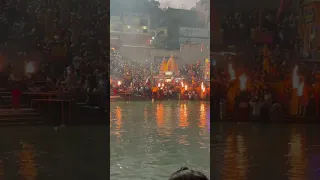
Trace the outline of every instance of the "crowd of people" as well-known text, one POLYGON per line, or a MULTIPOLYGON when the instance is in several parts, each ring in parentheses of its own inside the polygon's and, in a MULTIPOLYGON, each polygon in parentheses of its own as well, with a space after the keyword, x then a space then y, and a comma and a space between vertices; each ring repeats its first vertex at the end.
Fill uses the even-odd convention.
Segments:
MULTIPOLYGON (((112 93, 115 95, 120 91, 130 91, 132 94, 147 98, 148 99, 177 99, 181 98, 186 99, 196 99, 200 98, 201 87, 199 91, 200 83, 203 82, 203 74, 204 62, 201 64, 200 62, 193 64, 189 65, 185 64, 179 66, 180 75, 176 77, 171 83, 165 82, 161 79, 154 80, 155 76, 159 75, 160 71, 161 62, 157 63, 145 61, 139 62, 134 62, 122 57, 119 53, 115 53, 111 55, 110 67, 111 79, 114 79, 111 89, 112 93), (181 86, 184 82, 189 87, 181 86), (121 84, 117 83, 121 82, 121 84)), ((210 97, 207 90, 205 93, 208 98, 210 97)))
POLYGON ((0 63, 1 87, 12 87, 12 84, 19 84, 19 89, 40 92, 46 91, 81 92, 96 92, 107 93, 105 86, 108 84, 107 74, 109 69, 109 37, 107 32, 109 24, 108 9, 105 1, 76 1, 72 0, 68 1, 55 1, 33 0, 28 1, 11 0, 2 2, 0 9, 0 48, 1 56, 0 63), (43 84, 34 83, 42 80, 43 84), (7 84, 9 79, 11 85, 7 84), (27 64, 32 64, 29 68, 27 64), (11 83, 14 81, 20 83, 11 83))
POLYGON ((223 33, 223 44, 229 45, 228 49, 223 51, 231 51, 233 55, 227 55, 219 61, 218 57, 212 57, 216 60, 211 64, 212 76, 211 86, 213 99, 216 109, 220 109, 221 102, 226 105, 225 110, 230 113, 240 109, 244 113, 241 102, 246 102, 247 106, 253 116, 264 114, 269 114, 273 104, 277 106, 281 103, 282 112, 288 115, 296 115, 303 116, 312 111, 306 109, 318 109, 318 103, 314 103, 318 97, 317 92, 318 87, 316 77, 319 66, 315 63, 310 63, 301 60, 305 57, 305 55, 299 34, 299 20, 298 13, 290 12, 277 13, 277 11, 272 11, 256 9, 251 11, 233 12, 226 15, 222 24, 221 29, 223 33), (246 89, 246 93, 240 92, 233 92, 233 86, 240 86, 234 81, 240 81, 243 76, 247 78, 246 82, 250 82, 254 86, 246 89), (291 106, 294 98, 299 102, 297 113, 293 113, 291 106), (300 84, 296 88, 292 83, 295 70, 300 84), (248 55, 240 58, 240 53, 248 55), (278 87, 270 86, 277 83, 278 87), (258 38, 257 34, 262 35, 258 38))
POLYGON ((251 11, 234 12, 227 14, 223 19, 222 25, 222 29, 224 33, 224 43, 231 44, 253 44, 252 31, 261 31, 269 33, 273 40, 273 44, 279 44, 283 47, 289 49, 293 49, 297 42, 298 32, 298 18, 297 13, 293 12, 286 12, 278 16, 276 11, 259 9, 255 9, 251 11))
POLYGON ((315 100, 317 97, 317 89, 318 89, 316 80, 317 68, 316 64, 309 64, 299 61, 295 61, 285 56, 286 52, 282 50, 277 45, 272 51, 266 43, 255 56, 252 56, 252 59, 247 62, 239 63, 231 58, 227 58, 228 68, 218 66, 223 62, 217 62, 216 65, 211 65, 214 81, 211 81, 212 92, 212 99, 215 103, 216 109, 220 109, 220 102, 225 102, 227 106, 222 109, 230 113, 242 109, 241 112, 246 112, 240 107, 242 102, 247 102, 247 109, 251 109, 252 117, 259 117, 263 115, 270 115, 273 105, 283 108, 281 113, 288 115, 293 114, 291 106, 293 98, 297 98, 299 103, 296 115, 303 116, 310 113, 310 108, 316 109, 315 100), (245 77, 245 83, 250 82, 250 89, 248 85, 243 89, 241 89, 241 83, 245 77), (293 81, 294 75, 298 79, 299 85, 295 85, 293 81), (223 84, 218 87, 217 84, 223 84), (234 89, 240 89, 239 91, 234 89))

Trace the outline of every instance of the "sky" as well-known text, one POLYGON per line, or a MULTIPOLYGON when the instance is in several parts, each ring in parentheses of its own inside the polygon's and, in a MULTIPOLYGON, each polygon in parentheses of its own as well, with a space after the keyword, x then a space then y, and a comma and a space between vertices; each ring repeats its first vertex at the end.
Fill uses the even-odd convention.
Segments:
POLYGON ((195 7, 197 1, 198 3, 198 0, 159 0, 160 3, 167 4, 167 2, 169 2, 171 7, 176 8, 180 7, 183 3, 183 6, 187 9, 191 9, 189 8, 195 7))

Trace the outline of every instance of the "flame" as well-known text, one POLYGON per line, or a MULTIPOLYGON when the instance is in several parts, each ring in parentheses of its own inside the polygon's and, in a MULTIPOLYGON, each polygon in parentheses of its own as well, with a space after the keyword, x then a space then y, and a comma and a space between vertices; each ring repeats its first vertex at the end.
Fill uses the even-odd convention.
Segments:
POLYGON ((184 83, 182 82, 181 81, 181 86, 184 87, 184 83))
POLYGON ((188 90, 188 86, 186 84, 184 88, 186 89, 184 90, 188 90))
POLYGON ((232 64, 228 64, 228 69, 229 75, 231 80, 235 80, 236 79, 235 70, 233 69, 233 65, 232 64))
POLYGON ((117 85, 118 84, 119 87, 122 83, 121 82, 121 81, 118 81, 117 85))
POLYGON ((294 89, 297 89, 299 86, 300 82, 299 81, 298 70, 298 66, 297 64, 294 68, 292 78, 292 85, 294 89))
POLYGON ((202 92, 205 92, 205 87, 203 81, 201 84, 201 88, 202 92))
POLYGON ((245 74, 243 74, 239 77, 240 85, 240 89, 241 91, 245 91, 246 89, 247 82, 247 78, 245 74))
POLYGON ((158 85, 159 89, 161 86, 161 84, 159 82, 158 85))

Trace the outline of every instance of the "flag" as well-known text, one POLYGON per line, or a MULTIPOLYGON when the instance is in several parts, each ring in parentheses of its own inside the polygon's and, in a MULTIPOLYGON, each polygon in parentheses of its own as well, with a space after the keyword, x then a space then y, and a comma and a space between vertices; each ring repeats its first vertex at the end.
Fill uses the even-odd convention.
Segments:
POLYGON ((204 45, 203 41, 201 47, 201 52, 203 52, 204 45))

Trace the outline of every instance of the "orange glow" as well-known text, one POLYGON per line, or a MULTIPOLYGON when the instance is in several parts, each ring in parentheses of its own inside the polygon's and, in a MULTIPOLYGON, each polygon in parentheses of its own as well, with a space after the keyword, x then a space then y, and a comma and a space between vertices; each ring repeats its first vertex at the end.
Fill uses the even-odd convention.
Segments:
POLYGON ((247 149, 245 145, 245 141, 242 135, 238 134, 236 137, 234 134, 230 134, 227 138, 226 143, 226 148, 224 151, 223 179, 231 180, 236 179, 247 179, 248 165, 248 156, 247 149))
POLYGON ((116 123, 117 127, 116 128, 117 130, 121 130, 122 128, 122 123, 123 125, 122 120, 122 109, 119 107, 117 107, 116 110, 116 123))
POLYGON ((31 180, 36 180, 37 178, 37 169, 35 165, 36 164, 35 159, 35 153, 34 146, 28 143, 26 143, 22 142, 22 149, 19 154, 19 160, 20 168, 19 173, 22 178, 22 179, 31 180))
MULTIPOLYGON (((120 139, 122 135, 122 128, 123 124, 122 119, 122 109, 120 107, 116 107, 115 112, 115 128, 114 132, 111 133, 114 134, 117 138, 117 140, 115 141, 120 142, 121 139, 120 139)), ((112 120, 113 119, 111 115, 110 120, 112 120)), ((111 126, 111 121, 110 123, 110 128, 111 126)))
POLYGON ((188 111, 187 106, 184 102, 182 105, 181 103, 179 110, 180 108, 179 118, 180 116, 179 122, 179 126, 181 127, 185 127, 189 126, 188 117, 188 111))
POLYGON ((245 142, 243 136, 239 134, 239 135, 236 136, 237 152, 237 158, 236 156, 237 161, 238 177, 240 179, 247 179, 248 165, 248 156, 247 149, 245 145, 245 142))
POLYGON ((288 159, 290 168, 289 171, 290 174, 295 175, 289 177, 289 180, 306 180, 307 178, 307 173, 306 175, 308 163, 308 157, 306 156, 305 149, 305 144, 304 140, 300 134, 293 128, 292 130, 291 137, 289 145, 289 154, 288 159))
POLYGON ((205 92, 206 89, 203 82, 201 84, 201 88, 202 92, 205 92))
POLYGON ((205 104, 203 103, 201 103, 200 108, 200 112, 198 126, 200 129, 205 129, 207 125, 207 117, 206 119, 207 109, 205 108, 205 104))
POLYGON ((223 154, 224 152, 223 158, 224 156, 223 163, 223 168, 222 173, 223 171, 222 177, 223 177, 222 179, 230 180, 234 179, 238 179, 238 175, 236 169, 237 169, 236 160, 235 162, 236 157, 236 153, 235 142, 234 138, 235 138, 233 134, 231 134, 227 136, 225 148, 223 154))
POLYGON ((167 62, 165 58, 163 58, 163 60, 161 64, 159 72, 162 73, 166 72, 167 70, 168 72, 167 62))
POLYGON ((156 119, 158 128, 163 128, 164 126, 164 109, 163 104, 157 104, 156 113, 156 119))

